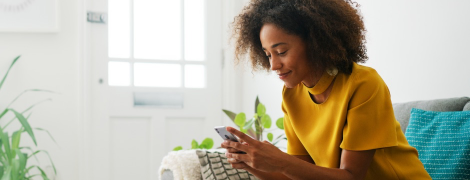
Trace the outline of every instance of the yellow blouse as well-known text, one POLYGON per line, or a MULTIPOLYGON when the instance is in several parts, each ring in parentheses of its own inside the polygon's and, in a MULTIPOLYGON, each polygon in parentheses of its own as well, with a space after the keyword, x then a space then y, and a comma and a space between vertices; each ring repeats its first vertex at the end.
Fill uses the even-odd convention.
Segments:
POLYGON ((408 144, 398 122, 394 116, 389 90, 385 83, 374 69, 354 63, 352 73, 348 75, 341 73, 335 76, 331 76, 325 73, 313 88, 308 88, 301 83, 293 88, 284 88, 282 108, 285 114, 284 123, 287 140, 287 153, 291 155, 310 155, 318 166, 333 168, 339 168, 342 149, 357 151, 376 149, 373 161, 366 175, 366 179, 408 179, 412 180, 431 179, 418 158, 418 151, 408 144), (313 102, 309 94, 320 94, 326 90, 332 82, 334 83, 330 94, 326 101, 320 104, 313 102))

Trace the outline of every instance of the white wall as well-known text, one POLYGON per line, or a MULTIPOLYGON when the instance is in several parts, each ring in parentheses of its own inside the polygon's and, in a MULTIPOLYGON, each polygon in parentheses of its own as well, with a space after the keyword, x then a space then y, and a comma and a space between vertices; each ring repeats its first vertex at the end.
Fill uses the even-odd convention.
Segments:
MULTIPOLYGON (((359 0, 367 31, 367 44, 369 60, 365 65, 376 69, 388 85, 392 95, 393 103, 421 100, 466 96, 470 96, 470 44, 470 13, 469 9, 470 1, 457 0, 447 1, 428 0, 408 1, 403 0, 389 1, 359 0)), ((281 116, 281 100, 282 83, 276 76, 268 75, 264 72, 252 74, 250 70, 245 70, 242 77, 242 99, 237 103, 242 103, 242 110, 246 112, 252 112, 254 98, 259 95, 262 102, 266 104, 268 113, 272 113, 274 117, 281 116)))
POLYGON ((386 1, 360 0, 361 8, 368 31, 367 42, 369 61, 365 64, 376 69, 388 85, 392 95, 392 102, 404 102, 414 100, 420 100, 466 96, 470 96, 470 46, 470 10, 470 1, 458 0, 444 1, 430 0, 423 0, 407 1, 403 0, 393 1, 386 1))
MULTIPOLYGON (((43 132, 36 131, 37 141, 40 149, 48 150, 58 170, 57 179, 64 179, 71 180, 79 178, 79 128, 80 108, 79 87, 80 77, 79 73, 80 51, 80 27, 79 19, 83 20, 84 16, 78 17, 82 0, 60 1, 60 32, 56 33, 0 33, 0 77, 4 74, 12 59, 18 55, 23 55, 12 70, 10 75, 0 92, 0 107, 4 108, 15 96, 24 90, 34 88, 47 89, 60 93, 60 95, 41 93, 32 93, 28 94, 12 107, 22 110, 28 106, 40 100, 52 97, 53 101, 41 105, 34 109, 30 121, 31 125, 49 130, 57 142, 58 146, 43 132)), ((30 138, 24 133, 21 141, 32 146, 30 138)), ((41 157, 41 166, 49 165, 47 158, 41 157)))

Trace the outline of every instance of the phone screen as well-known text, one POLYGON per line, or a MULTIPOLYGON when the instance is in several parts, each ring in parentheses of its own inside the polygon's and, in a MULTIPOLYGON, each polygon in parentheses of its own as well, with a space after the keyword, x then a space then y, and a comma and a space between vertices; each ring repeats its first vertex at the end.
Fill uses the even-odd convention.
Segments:
MULTIPOLYGON (((229 141, 239 142, 237 138, 231 133, 227 131, 225 126, 216 126, 218 127, 214 127, 214 128, 219 135, 225 140, 231 140, 229 141)), ((240 151, 236 153, 242 154, 246 154, 246 152, 240 151)))
POLYGON ((217 133, 225 140, 230 140, 235 142, 239 142, 237 138, 231 133, 227 131, 225 126, 216 126, 218 127, 214 127, 217 133))

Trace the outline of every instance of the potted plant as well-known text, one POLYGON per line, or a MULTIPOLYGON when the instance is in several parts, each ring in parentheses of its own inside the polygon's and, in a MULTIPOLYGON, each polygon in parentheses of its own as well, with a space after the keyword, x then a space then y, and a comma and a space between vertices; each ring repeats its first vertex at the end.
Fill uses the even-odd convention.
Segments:
MULTIPOLYGON (((47 151, 43 150, 34 150, 33 148, 22 146, 20 144, 21 136, 25 133, 30 137, 37 147, 37 141, 33 130, 43 131, 49 134, 52 140, 55 141, 48 131, 40 128, 32 128, 28 121, 31 115, 31 110, 37 105, 50 99, 48 99, 34 104, 22 111, 18 111, 10 106, 24 94, 28 92, 35 91, 51 92, 51 91, 36 89, 29 89, 31 90, 26 90, 21 93, 0 112, 0 120, 5 121, 7 113, 14 113, 14 118, 10 120, 4 125, 0 125, 0 180, 26 180, 31 179, 36 176, 40 176, 46 180, 50 179, 45 172, 40 166, 30 163, 33 156, 39 163, 39 161, 36 157, 37 154, 42 153, 47 155, 53 168, 55 175, 56 173, 56 169, 51 158, 47 151), (12 133, 6 131, 7 127, 14 122, 20 123, 20 128, 12 133), (38 174, 32 174, 33 170, 39 170, 38 174)), ((14 59, 0 83, 0 89, 1 89, 11 69, 20 57, 20 55, 14 59)))
MULTIPOLYGON (((255 112, 253 116, 250 120, 246 121, 246 114, 242 112, 237 114, 231 111, 223 109, 223 112, 239 127, 240 131, 246 133, 252 137, 260 141, 263 141, 263 134, 265 134, 267 139, 274 145, 278 144, 282 140, 287 140, 284 133, 274 138, 271 132, 276 129, 270 129, 272 125, 272 121, 270 116, 266 112, 266 107, 259 100, 257 95, 255 102, 255 112)), ((279 130, 284 130, 283 119, 282 117, 276 120, 276 125, 279 130)))

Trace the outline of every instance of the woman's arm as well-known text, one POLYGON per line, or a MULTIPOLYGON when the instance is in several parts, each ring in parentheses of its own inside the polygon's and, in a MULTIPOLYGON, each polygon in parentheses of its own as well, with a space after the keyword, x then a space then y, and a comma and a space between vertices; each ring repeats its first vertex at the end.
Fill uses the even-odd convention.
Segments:
MULTIPOLYGON (((296 179, 348 179, 355 180, 364 178, 371 163, 376 150, 356 151, 343 150, 341 157, 340 168, 324 168, 294 157, 283 152, 268 142, 259 142, 233 128, 227 128, 227 130, 242 139, 250 145, 246 145, 235 142, 224 142, 221 147, 238 149, 247 153, 248 154, 243 154, 227 153, 227 158, 231 158, 244 162, 242 163, 233 164, 234 168, 251 170, 252 169, 263 172, 271 173, 275 172, 284 174, 287 178, 296 179)), ((253 171, 255 175, 258 172, 253 171)), ((263 173, 258 174, 263 175, 263 173)))
MULTIPOLYGON (((260 179, 279 180, 289 180, 291 179, 281 173, 273 172, 272 173, 260 171, 252 168, 249 166, 248 166, 241 161, 238 161, 232 158, 234 160, 229 160, 230 163, 235 167, 240 167, 242 166, 246 168, 243 168, 243 169, 248 171, 255 176, 260 179), (238 165, 239 163, 243 163, 245 165, 238 165)), ((312 158, 308 155, 294 155, 294 157, 298 158, 312 164, 314 164, 314 162, 312 158)))
POLYGON ((368 169, 372 161, 375 151, 376 150, 359 151, 355 151, 343 150, 342 153, 340 167, 338 168, 327 168, 314 165, 294 159, 287 164, 286 168, 281 172, 291 179, 327 179, 334 180, 338 179, 345 180, 361 180, 365 178, 368 169))

